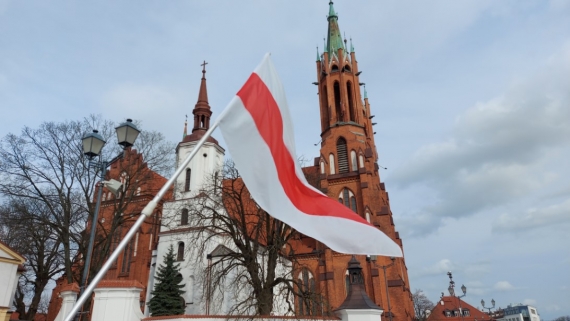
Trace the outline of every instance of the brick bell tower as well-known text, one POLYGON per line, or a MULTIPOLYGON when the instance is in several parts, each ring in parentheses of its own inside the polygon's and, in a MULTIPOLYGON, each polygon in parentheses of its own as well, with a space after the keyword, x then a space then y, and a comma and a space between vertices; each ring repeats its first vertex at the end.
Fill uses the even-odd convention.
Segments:
MULTIPOLYGON (((378 161, 378 155, 374 139, 373 116, 365 88, 362 96, 360 89, 360 73, 351 39, 349 47, 346 40, 342 38, 332 0, 329 4, 328 29, 324 52, 316 57, 317 81, 312 84, 317 85, 321 120, 321 143, 320 156, 315 159, 315 165, 312 169, 304 168, 305 173, 314 172, 314 184, 330 197, 337 200, 354 211, 387 235, 403 248, 402 242, 395 228, 388 196, 384 183, 381 182, 378 161)), ((377 305, 383 308, 385 320, 413 320, 414 314, 405 258, 392 259, 388 257, 376 256, 355 256, 363 268, 364 283, 367 294, 377 305)), ((323 244, 309 238, 302 238, 302 242, 306 247, 302 261, 305 267, 301 274, 306 279, 309 274, 317 280, 315 289, 325 297, 333 310, 341 305, 347 294, 347 267, 352 255, 333 252, 323 244)))

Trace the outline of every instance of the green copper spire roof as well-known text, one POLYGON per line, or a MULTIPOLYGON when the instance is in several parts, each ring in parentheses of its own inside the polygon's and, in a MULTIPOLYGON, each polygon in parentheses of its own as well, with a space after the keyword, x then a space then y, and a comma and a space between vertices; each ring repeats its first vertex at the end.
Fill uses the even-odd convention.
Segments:
POLYGON ((364 99, 367 99, 368 98, 367 95, 366 87, 364 85, 364 99))
POLYGON ((335 11, 333 6, 333 2, 331 0, 329 3, 329 14, 327 19, 329 23, 328 24, 328 34, 327 45, 325 49, 329 54, 329 60, 332 56, 334 52, 335 54, 339 48, 345 49, 343 43, 340 31, 338 24, 338 16, 335 11))
POLYGON ((353 53, 354 51, 354 47, 352 42, 352 38, 350 38, 350 52, 353 53))

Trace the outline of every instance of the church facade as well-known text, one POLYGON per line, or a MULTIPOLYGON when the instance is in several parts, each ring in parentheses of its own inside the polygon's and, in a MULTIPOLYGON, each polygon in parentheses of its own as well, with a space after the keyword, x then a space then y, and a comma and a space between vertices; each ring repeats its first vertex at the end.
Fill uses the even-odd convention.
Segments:
MULTIPOLYGON (((373 115, 365 88, 362 95, 360 89, 360 71, 352 43, 348 45, 346 39, 342 39, 338 21, 338 16, 331 1, 329 5, 327 41, 323 54, 317 54, 316 67, 316 83, 318 92, 321 121, 321 145, 320 154, 315 159, 314 168, 303 168, 310 182, 324 193, 348 207, 386 234, 403 248, 403 243, 395 227, 390 206, 389 197, 385 185, 380 178, 378 155, 374 138, 373 115)), ((410 320, 414 318, 412 300, 405 258, 396 258, 369 256, 355 256, 362 266, 366 290, 370 298, 384 310, 384 316, 391 320, 410 320)), ((297 255, 301 256, 305 271, 299 273, 299 278, 313 280, 316 290, 322 293, 333 310, 339 307, 347 295, 348 273, 346 267, 352 256, 334 252, 321 243, 311 238, 302 238, 303 247, 298 248, 297 255)))
MULTIPOLYGON (((315 73, 318 90, 318 107, 320 111, 320 123, 315 125, 321 127, 321 146, 319 155, 315 155, 314 164, 303 169, 308 181, 327 195, 348 207, 387 235, 403 248, 403 244, 395 227, 385 184, 381 181, 377 150, 374 138, 373 115, 366 90, 360 91, 360 71, 353 46, 341 37, 337 14, 331 0, 329 7, 326 46, 321 54, 317 54, 315 73)), ((182 268, 181 272, 185 285, 185 314, 215 314, 226 311, 231 301, 220 302, 218 311, 206 311, 204 307, 207 303, 201 301, 205 290, 199 276, 204 266, 197 266, 187 239, 192 232, 188 209, 193 199, 200 194, 201 188, 221 170, 226 153, 214 137, 210 137, 180 176, 174 186, 171 198, 166 201, 152 222, 141 230, 139 238, 132 245, 131 250, 138 249, 136 256, 120 254, 116 273, 109 272, 105 279, 135 278, 145 287, 141 295, 141 308, 148 317, 147 305, 154 282, 155 273, 169 247, 173 247, 182 268), (124 257, 130 258, 127 268, 124 257), (139 273, 147 273, 143 278, 139 273), (125 274, 123 270, 133 271, 125 274)), ((348 262, 356 259, 362 268, 363 288, 372 302, 383 309, 383 317, 393 321, 413 320, 414 312, 405 258, 395 258, 346 254, 334 252, 325 245, 307 236, 299 235, 293 243, 294 266, 290 272, 306 290, 321 294, 325 305, 312 306, 296 301, 296 314, 300 316, 321 315, 339 308, 347 297, 349 286, 348 262)), ((204 64, 202 79, 196 104, 193 110, 192 131, 189 135, 185 124, 184 137, 176 149, 176 165, 180 164, 193 149, 209 128, 212 112, 209 106, 204 64)), ((213 242, 209 253, 223 252, 232 246, 220 239, 213 242)), ((57 293, 54 289, 52 301, 57 300, 57 293)), ((211 257, 202 259, 206 266, 211 257)))

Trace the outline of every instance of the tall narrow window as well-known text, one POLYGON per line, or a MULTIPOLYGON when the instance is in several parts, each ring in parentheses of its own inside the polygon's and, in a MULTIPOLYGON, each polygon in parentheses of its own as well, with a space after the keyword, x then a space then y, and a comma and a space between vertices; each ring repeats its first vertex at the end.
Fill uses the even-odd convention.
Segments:
POLYGON ((177 260, 178 261, 183 261, 184 259, 184 244, 185 243, 182 242, 178 243, 177 260))
POLYGON ((353 195, 350 199, 351 206, 350 207, 356 214, 357 212, 357 206, 356 199, 353 195))
POLYGON ((181 213, 181 225, 187 225, 188 223, 188 213, 189 213, 188 209, 184 208, 181 213))
POLYGON ((365 215, 366 215, 366 220, 369 222, 367 223, 371 223, 370 215, 371 214, 367 211, 365 215))
POLYGON ((329 106, 327 94, 327 87, 325 86, 324 85, 321 94, 321 106, 322 114, 321 112, 322 122, 322 131, 323 131, 329 128, 330 122, 329 108, 327 107, 329 106))
POLYGON ((314 296, 316 292, 315 280, 311 272, 304 267, 298 277, 298 280, 300 284, 300 291, 303 295, 298 298, 299 301, 298 308, 299 315, 303 316, 316 315, 317 313, 317 305, 314 301, 314 296))
POLYGON ((359 154, 359 166, 360 168, 364 168, 364 158, 362 154, 359 154))
POLYGON ((349 111, 348 109, 350 119, 351 121, 355 121, 355 114, 353 98, 352 89, 352 84, 351 82, 347 82, 347 91, 348 99, 349 111))
POLYGON ((335 158, 333 154, 331 153, 329 156, 329 174, 332 175, 336 173, 335 168, 335 158))
POLYGON ((334 97, 336 116, 338 122, 343 121, 344 112, 343 112, 341 104, 341 99, 339 83, 335 81, 334 86, 334 97))
POLYGON ((348 173, 349 169, 348 159, 347 148, 346 140, 344 138, 340 137, 337 142, 337 146, 338 168, 338 172, 342 174, 343 173, 348 173))
POLYGON ((132 240, 129 242, 124 250, 123 255, 122 265, 121 269, 121 273, 128 273, 130 272, 130 268, 132 257, 133 250, 134 246, 134 239, 130 239, 132 240))
POLYGON ((185 186, 184 190, 186 191, 190 191, 190 184, 191 174, 191 170, 189 167, 186 171, 185 182, 185 186))
POLYGON ((325 174, 325 165, 324 161, 321 160, 320 165, 320 172, 321 174, 325 174))
POLYGON ((340 193, 338 197, 339 202, 352 210, 357 213, 357 204, 355 195, 348 188, 344 188, 340 193))
POLYGON ((352 171, 356 171, 358 170, 357 157, 356 153, 353 149, 351 152, 351 169, 352 171))

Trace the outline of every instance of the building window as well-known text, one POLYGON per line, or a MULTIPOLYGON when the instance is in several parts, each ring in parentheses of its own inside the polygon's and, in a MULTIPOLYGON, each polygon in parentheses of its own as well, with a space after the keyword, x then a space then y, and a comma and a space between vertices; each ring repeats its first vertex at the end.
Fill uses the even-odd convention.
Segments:
POLYGON ((186 209, 182 209, 181 216, 181 225, 187 225, 188 223, 188 213, 189 213, 188 209, 184 208, 186 209))
POLYGON ((188 168, 186 171, 185 182, 185 186, 184 191, 190 191, 190 185, 191 173, 191 169, 188 168))
POLYGON ((463 315, 464 316, 470 316, 470 311, 466 309, 464 309, 463 311, 462 309, 463 315))
POLYGON ((312 273, 307 269, 303 268, 298 277, 298 279, 300 286, 300 292, 303 294, 299 298, 298 311, 299 315, 303 316, 316 315, 317 313, 316 296, 315 298, 316 291, 315 280, 312 273))
POLYGON ((371 223, 370 214, 371 213, 367 212, 366 212, 365 216, 366 214, 366 219, 368 223, 371 223))
POLYGON ((364 158, 362 154, 359 154, 359 166, 360 168, 364 168, 364 158))
POLYGON ((178 261, 183 261, 184 259, 184 244, 185 243, 182 242, 178 243, 177 260, 178 261))
POLYGON ((334 175, 336 173, 335 170, 335 158, 333 154, 331 153, 329 156, 330 175, 334 175))
POLYGON ((358 170, 358 166, 356 153, 353 149, 351 152, 351 169, 352 171, 356 171, 358 170))
POLYGON ((340 137, 337 141, 337 146, 336 144, 337 149, 338 165, 338 172, 341 173, 348 173, 349 169, 348 159, 347 146, 346 140, 344 138, 340 137))
POLYGON ((349 112, 349 116, 351 121, 355 121, 354 105, 353 100, 352 88, 352 84, 351 82, 347 82, 347 92, 348 98, 349 112))
POLYGON ((324 161, 321 161, 320 164, 320 172, 321 174, 325 174, 325 165, 324 161))
POLYGON ((129 242, 124 250, 122 263, 121 272, 122 273, 128 274, 130 271, 130 267, 132 258, 132 254, 134 246, 134 239, 130 239, 132 240, 129 242))
POLYGON ((140 196, 141 192, 141 187, 138 187, 136 191, 136 196, 140 196))
POLYGON ((340 193, 338 197, 339 202, 343 204, 347 207, 351 209, 356 213, 357 213, 357 204, 355 196, 348 188, 344 188, 340 193))
POLYGON ((451 311, 447 310, 445 310, 445 316, 447 317, 451 317, 451 311))
POLYGON ((344 118, 344 113, 342 109, 340 91, 339 84, 336 80, 333 87, 334 91, 334 98, 336 117, 338 122, 342 122, 344 118))

